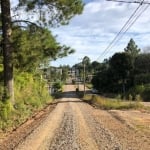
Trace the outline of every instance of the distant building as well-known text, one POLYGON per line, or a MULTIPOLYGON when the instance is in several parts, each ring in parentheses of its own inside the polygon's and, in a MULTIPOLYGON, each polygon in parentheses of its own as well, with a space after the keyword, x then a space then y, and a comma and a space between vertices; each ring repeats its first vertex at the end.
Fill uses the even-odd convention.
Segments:
POLYGON ((74 78, 75 78, 76 74, 75 68, 73 68, 75 67, 71 68, 68 72, 69 77, 74 78))

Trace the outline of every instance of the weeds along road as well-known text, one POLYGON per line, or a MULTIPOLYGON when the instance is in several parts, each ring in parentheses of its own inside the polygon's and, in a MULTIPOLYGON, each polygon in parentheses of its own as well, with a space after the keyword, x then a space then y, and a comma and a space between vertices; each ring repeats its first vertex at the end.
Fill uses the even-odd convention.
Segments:
POLYGON ((97 109, 83 102, 77 98, 74 91, 75 89, 73 85, 66 85, 64 97, 59 102, 56 107, 38 127, 30 134, 25 138, 25 140, 16 147, 15 150, 150 150, 150 145, 149 136, 141 133, 134 129, 130 126, 112 116, 109 112, 103 110, 97 109))

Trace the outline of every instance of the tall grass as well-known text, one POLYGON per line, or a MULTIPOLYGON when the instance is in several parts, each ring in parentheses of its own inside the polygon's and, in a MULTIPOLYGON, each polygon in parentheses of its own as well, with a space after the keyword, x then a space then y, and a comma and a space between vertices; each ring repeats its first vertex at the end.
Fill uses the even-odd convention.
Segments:
POLYGON ((18 75, 15 76, 15 87, 14 85, 15 91, 15 104, 13 105, 11 104, 9 100, 8 100, 4 102, 0 101, 0 129, 5 130, 11 129, 14 128, 24 122, 27 118, 31 116, 37 111, 41 109, 47 105, 48 103, 52 102, 52 99, 49 94, 47 89, 46 84, 39 76, 33 76, 32 74, 26 73, 23 72, 18 75))
POLYGON ((83 101, 84 99, 85 101, 95 105, 98 107, 101 107, 99 108, 107 110, 114 109, 135 109, 142 108, 143 106, 139 101, 135 102, 130 102, 122 101, 119 99, 110 99, 96 95, 92 95, 92 94, 90 95, 86 95, 83 97, 83 101))

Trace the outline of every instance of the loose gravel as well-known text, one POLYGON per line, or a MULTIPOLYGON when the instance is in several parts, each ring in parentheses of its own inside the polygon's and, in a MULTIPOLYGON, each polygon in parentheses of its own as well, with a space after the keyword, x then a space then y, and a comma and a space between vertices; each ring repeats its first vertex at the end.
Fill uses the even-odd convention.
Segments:
POLYGON ((38 127, 31 133, 21 142, 19 144, 14 150, 149 150, 150 148, 149 134, 144 134, 135 130, 132 126, 118 118, 111 112, 98 109, 94 108, 88 104, 83 102, 77 98, 74 92, 68 92, 74 90, 74 86, 67 85, 65 89, 66 89, 66 93, 62 99, 58 103, 56 107, 38 127))

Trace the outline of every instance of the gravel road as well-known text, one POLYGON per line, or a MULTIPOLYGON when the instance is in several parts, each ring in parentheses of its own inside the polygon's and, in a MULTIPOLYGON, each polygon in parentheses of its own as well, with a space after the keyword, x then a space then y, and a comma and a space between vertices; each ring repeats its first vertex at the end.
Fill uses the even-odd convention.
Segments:
POLYGON ((19 144, 14 150, 150 150, 150 135, 138 131, 133 128, 128 124, 118 119, 115 116, 113 112, 106 111, 95 108, 77 98, 74 92, 69 92, 74 90, 74 86, 68 85, 65 88, 65 94, 63 98, 59 101, 56 107, 38 127, 24 139, 24 141, 19 144))

